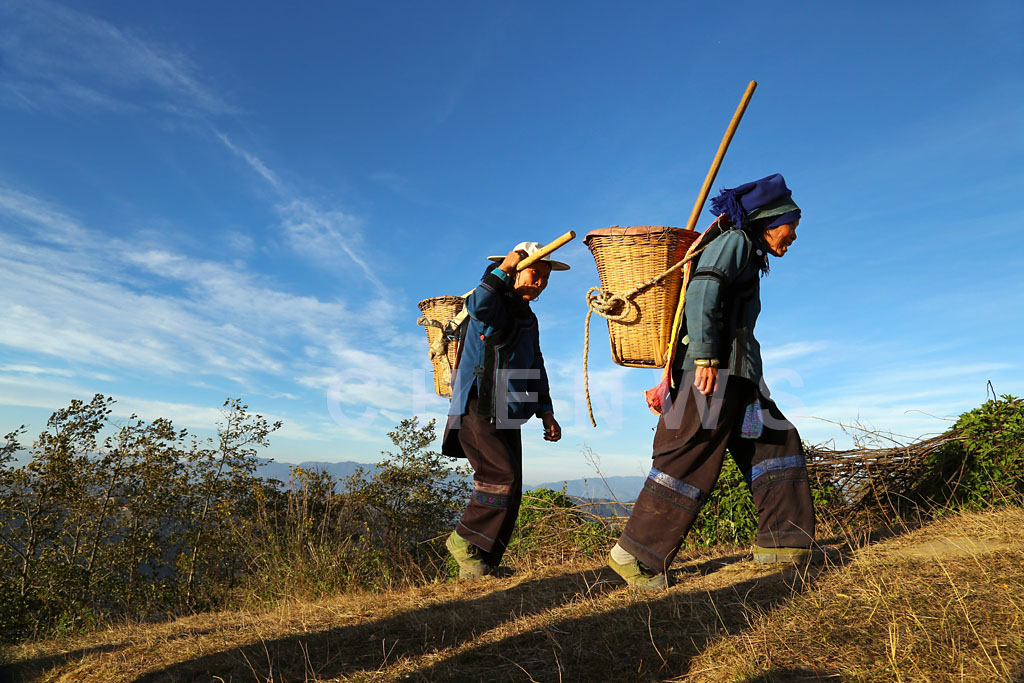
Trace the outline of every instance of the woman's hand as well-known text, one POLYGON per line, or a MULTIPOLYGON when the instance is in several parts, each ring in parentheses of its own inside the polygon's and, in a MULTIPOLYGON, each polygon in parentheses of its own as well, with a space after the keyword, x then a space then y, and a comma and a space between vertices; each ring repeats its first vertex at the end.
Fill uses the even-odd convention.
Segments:
POLYGON ((554 416, 552 412, 547 412, 540 415, 544 428, 544 439, 549 441, 556 442, 560 440, 562 434, 560 426, 554 416))
POLYGON ((717 383, 718 367, 697 367, 694 385, 703 395, 710 396, 714 393, 717 383))
POLYGON ((498 268, 508 275, 514 276, 516 273, 516 268, 521 261, 527 257, 527 253, 522 250, 513 250, 506 256, 498 268))

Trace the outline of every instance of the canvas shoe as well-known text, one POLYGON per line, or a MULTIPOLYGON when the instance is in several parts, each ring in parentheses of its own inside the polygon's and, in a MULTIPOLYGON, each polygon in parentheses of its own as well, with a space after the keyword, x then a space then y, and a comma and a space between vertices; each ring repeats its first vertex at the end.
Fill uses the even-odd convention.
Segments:
POLYGON ((668 583, 666 574, 655 572, 637 560, 623 564, 617 562, 609 555, 607 560, 608 566, 614 570, 628 585, 646 591, 655 591, 667 589, 668 583))
POLYGON ((456 561, 459 567, 459 578, 465 579, 470 578, 480 578, 494 574, 494 569, 480 557, 480 549, 476 546, 463 538, 453 531, 446 541, 446 547, 456 561))
POLYGON ((753 552, 754 562, 761 564, 821 564, 827 560, 831 563, 838 563, 841 557, 837 550, 830 548, 763 547, 755 545, 753 552))

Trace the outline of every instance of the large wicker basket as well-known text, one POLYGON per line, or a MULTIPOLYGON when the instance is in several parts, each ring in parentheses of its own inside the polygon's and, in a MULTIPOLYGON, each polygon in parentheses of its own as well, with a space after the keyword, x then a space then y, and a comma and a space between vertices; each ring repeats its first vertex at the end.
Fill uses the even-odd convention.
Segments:
POLYGON ((464 307, 464 298, 456 296, 441 296, 426 299, 417 303, 422 314, 431 356, 435 392, 441 397, 450 398, 452 393, 451 376, 454 369, 457 356, 457 341, 451 334, 450 323, 464 307))
MULTIPOLYGON (((661 274, 684 257, 689 247, 698 236, 697 232, 680 228, 655 226, 625 227, 614 226, 589 232, 584 241, 594 255, 602 291, 623 294, 628 293, 639 285, 661 274)), ((616 364, 628 367, 659 368, 665 366, 673 322, 681 286, 682 272, 680 268, 636 296, 628 317, 622 321, 608 320, 612 358, 616 364)))

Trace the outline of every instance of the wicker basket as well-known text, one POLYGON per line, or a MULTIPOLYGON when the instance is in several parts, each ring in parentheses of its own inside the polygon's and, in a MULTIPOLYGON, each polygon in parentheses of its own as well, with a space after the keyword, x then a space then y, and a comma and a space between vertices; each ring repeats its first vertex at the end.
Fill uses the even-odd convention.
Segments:
MULTIPOLYGON (((602 290, 622 294, 659 275, 682 259, 699 233, 681 228, 652 226, 630 227, 614 226, 589 232, 584 241, 594 256, 602 290)), ((622 321, 608 321, 612 358, 616 364, 628 367, 658 368, 664 367, 681 285, 681 268, 636 296, 629 317, 622 321)))
POLYGON ((430 324, 424 325, 430 350, 440 347, 444 343, 445 352, 439 355, 431 354, 435 392, 441 397, 450 398, 452 393, 451 376, 457 357, 457 342, 446 335, 448 325, 464 307, 464 298, 456 296, 443 296, 425 299, 417 304, 425 319, 439 323, 443 328, 430 324))

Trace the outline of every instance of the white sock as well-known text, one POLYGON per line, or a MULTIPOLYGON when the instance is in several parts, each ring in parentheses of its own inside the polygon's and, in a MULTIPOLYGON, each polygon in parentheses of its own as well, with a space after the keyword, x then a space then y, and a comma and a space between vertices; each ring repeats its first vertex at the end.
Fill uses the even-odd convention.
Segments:
POLYGON ((629 564, 637 560, 637 558, 624 549, 617 543, 616 543, 610 551, 610 556, 617 564, 629 564))

